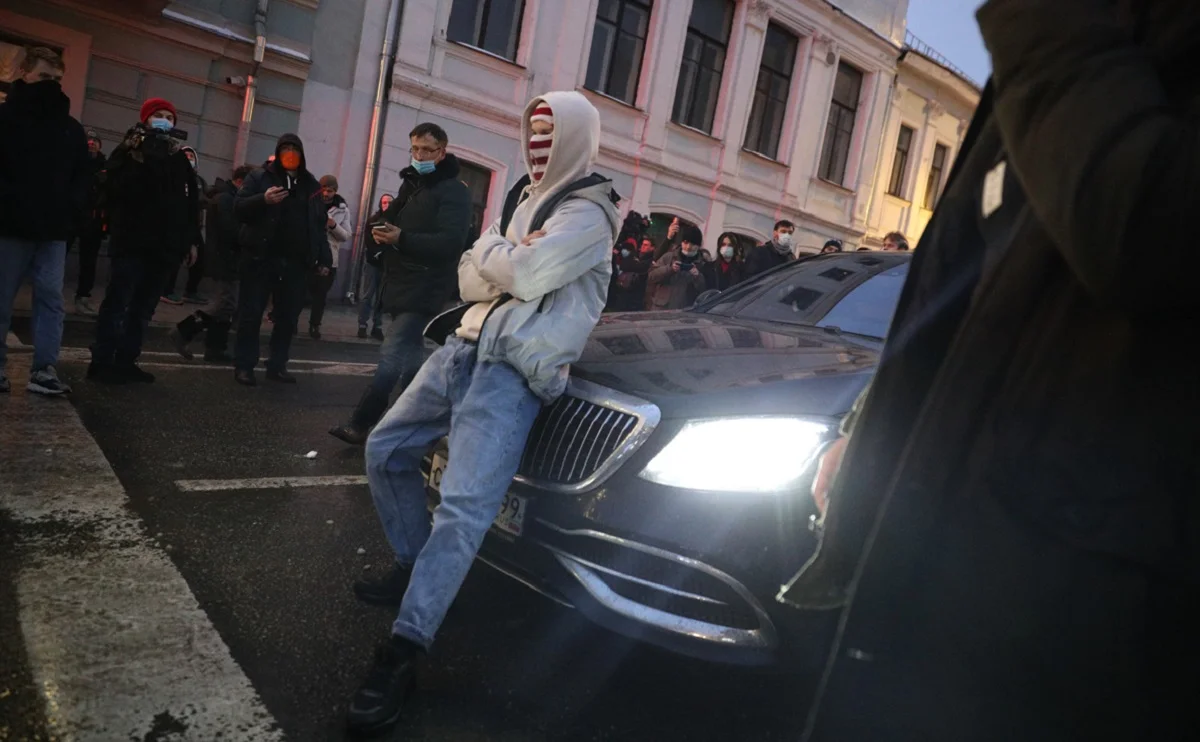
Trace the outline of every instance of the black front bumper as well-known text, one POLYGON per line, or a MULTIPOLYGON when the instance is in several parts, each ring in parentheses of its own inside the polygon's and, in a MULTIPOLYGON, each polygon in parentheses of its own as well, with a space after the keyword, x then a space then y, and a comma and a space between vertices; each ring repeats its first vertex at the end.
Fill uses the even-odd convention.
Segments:
MULTIPOLYGON (((748 497, 697 493, 653 485, 627 473, 639 471, 653 451, 641 451, 599 489, 576 495, 545 491, 516 481, 510 491, 524 498, 525 516, 521 536, 513 536, 493 526, 480 551, 479 560, 558 602, 576 608, 594 623, 618 633, 678 653, 710 661, 743 665, 775 665, 810 647, 804 617, 773 600, 780 587, 812 553, 816 541, 806 527, 812 504, 804 489, 787 496, 748 497)), ((437 504, 437 492, 429 489, 431 509, 437 504)))

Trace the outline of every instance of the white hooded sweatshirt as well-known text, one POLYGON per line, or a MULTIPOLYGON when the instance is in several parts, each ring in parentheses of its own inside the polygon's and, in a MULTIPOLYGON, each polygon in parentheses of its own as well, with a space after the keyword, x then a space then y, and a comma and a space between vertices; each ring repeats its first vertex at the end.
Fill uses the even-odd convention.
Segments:
POLYGON ((504 235, 500 233, 498 219, 461 259, 459 269, 460 293, 465 301, 478 302, 466 314, 457 336, 479 342, 479 361, 506 361, 525 376, 532 391, 548 403, 565 391, 569 365, 578 359, 604 308, 611 275, 611 247, 620 229, 619 213, 611 200, 611 182, 605 181, 571 193, 554 211, 542 228, 546 235, 527 245, 521 245, 540 203, 590 173, 599 150, 600 115, 584 96, 575 92, 551 92, 532 100, 524 113, 522 130, 527 171, 533 173, 528 143, 533 134, 528 121, 533 109, 543 101, 553 109, 555 130, 544 177, 529 186, 529 196, 516 210, 504 235), (515 297, 494 311, 483 325, 496 300, 505 293, 515 297))

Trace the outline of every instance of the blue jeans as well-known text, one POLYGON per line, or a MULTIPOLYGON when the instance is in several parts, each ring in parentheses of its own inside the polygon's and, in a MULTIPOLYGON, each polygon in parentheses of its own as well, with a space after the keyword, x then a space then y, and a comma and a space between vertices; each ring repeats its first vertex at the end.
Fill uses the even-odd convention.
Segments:
POLYGON ((369 437, 366 448, 367 472, 374 504, 398 564, 412 567, 410 582, 392 632, 428 649, 462 583, 518 469, 528 434, 541 408, 541 401, 530 391, 524 378, 507 363, 477 363, 476 347, 455 338, 432 355, 410 385, 369 437), (441 502, 429 520, 421 462, 433 444, 449 434, 449 463, 441 484, 441 502))
POLYGON ((424 356, 423 330, 431 318, 423 314, 403 313, 394 317, 388 324, 380 351, 380 361, 370 385, 352 414, 351 425, 360 430, 369 429, 378 422, 386 410, 393 391, 398 385, 403 389, 409 385, 421 367, 424 356))
POLYGON ((169 265, 137 256, 119 253, 111 259, 111 273, 105 297, 99 309, 96 340, 92 347, 92 360, 95 364, 132 365, 140 356, 145 330, 151 320, 160 299, 162 288, 172 269, 169 265))
POLYGON ((31 274, 33 286, 33 301, 31 327, 34 350, 32 370, 37 371, 56 364, 62 340, 64 313, 62 295, 66 253, 66 241, 34 241, 0 237, 0 375, 5 368, 7 352, 7 336, 10 329, 14 302, 22 281, 27 273, 31 274))
POLYGON ((378 300, 378 291, 380 283, 381 273, 377 267, 363 263, 363 289, 362 294, 359 298, 359 311, 358 322, 359 326, 365 328, 369 320, 373 318, 372 328, 377 328, 381 327, 381 306, 378 300))
POLYGON ((235 369, 251 372, 259 362, 261 322, 269 299, 274 299, 273 312, 274 324, 269 343, 270 352, 266 365, 267 371, 278 372, 285 371, 307 287, 308 269, 304 266, 277 258, 247 258, 240 267, 237 330, 235 345, 235 369))

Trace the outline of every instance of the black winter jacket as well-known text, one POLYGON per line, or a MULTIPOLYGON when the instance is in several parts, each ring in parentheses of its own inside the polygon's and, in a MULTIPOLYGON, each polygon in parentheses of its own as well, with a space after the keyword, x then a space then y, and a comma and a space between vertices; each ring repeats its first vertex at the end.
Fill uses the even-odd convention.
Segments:
POLYGON ((105 185, 111 250, 114 255, 132 255, 163 264, 179 265, 191 247, 201 245, 199 202, 199 185, 189 161, 182 152, 156 154, 143 145, 132 151, 122 142, 109 157, 105 185))
POLYGON ((237 276, 238 257, 240 252, 238 238, 241 225, 234 212, 234 206, 238 191, 237 187, 230 181, 220 179, 207 191, 205 227, 206 245, 204 268, 207 275, 216 280, 235 280, 237 276))
POLYGON ((790 252, 786 254, 781 254, 770 241, 750 249, 746 257, 745 266, 745 277, 752 277, 794 260, 794 256, 790 252))
POLYGON ((85 130, 69 113, 70 101, 56 84, 45 82, 31 85, 19 80, 14 82, 6 101, 0 105, 0 236, 28 240, 64 240, 86 212, 91 181, 85 130))
POLYGON ((466 185, 459 180, 460 167, 456 157, 449 153, 438 165, 435 172, 422 176, 409 166, 400 172, 404 182, 384 218, 402 231, 397 246, 383 246, 381 261, 383 272, 379 298, 383 312, 391 315, 410 312, 431 315, 441 311, 457 290, 457 264, 467 246, 467 238, 471 223, 471 195, 466 185))
MULTIPOLYGON (((969 626, 989 653, 1051 640, 1040 628, 1123 626, 1124 616, 1146 633, 1150 580, 1200 585, 1199 430, 1192 422, 1200 411, 1194 363, 1180 351, 1196 333, 1200 299, 1186 265, 1200 169, 1200 84, 1192 73, 1200 12, 1195 3, 1137 3, 1128 7, 1179 11, 1131 28, 1106 0, 991 0, 977 14, 995 70, 935 212, 916 250, 876 377, 863 405, 833 489, 821 553, 787 594, 821 596, 828 585, 852 583, 851 604, 843 617, 813 740, 1027 739, 1006 709, 1021 708, 1019 698, 984 703, 970 693, 995 691, 996 675, 954 674, 969 681, 957 687, 930 684, 940 708, 972 709, 922 729, 894 721, 896 707, 935 704, 917 695, 935 649, 930 617, 975 612, 984 619, 969 626), (950 588, 961 564, 990 564, 987 582, 964 592, 950 588), (1083 595, 1088 583, 1063 583, 1063 575, 1086 575, 1097 564, 1114 576, 1103 592, 1083 595), (1038 570, 1009 567, 1001 543, 1019 551, 1024 543, 1037 544, 1038 570)), ((1130 678, 1157 680, 1133 635, 1093 643, 1098 668, 1124 662, 1130 678)), ((1056 703, 1088 697, 1038 685, 1041 677, 1013 661, 1006 674, 1056 703)), ((1049 716, 1039 729, 1068 729, 1079 739, 1114 738, 1102 730, 1079 730, 1064 717, 1049 716)), ((1118 694, 1129 709, 1156 709, 1145 697, 1118 694)), ((1092 708, 1074 709, 1083 718, 1105 719, 1092 708)), ((1095 682, 1079 672, 1079 688, 1095 682)), ((962 654, 947 660, 965 668, 962 654)))
POLYGON ((235 214, 240 222, 239 239, 243 259, 263 259, 274 253, 286 255, 288 260, 306 267, 319 266, 332 267, 332 259, 326 234, 327 209, 320 196, 320 185, 307 169, 300 137, 286 133, 278 140, 275 160, 246 177, 234 203, 235 214), (294 225, 308 237, 301 245, 278 245, 285 228, 279 222, 283 204, 269 205, 265 199, 265 193, 271 186, 289 189, 288 199, 301 199, 306 203, 304 225, 294 225), (301 150, 302 158, 300 169, 295 177, 290 178, 280 162, 279 155, 280 147, 288 143, 301 150))

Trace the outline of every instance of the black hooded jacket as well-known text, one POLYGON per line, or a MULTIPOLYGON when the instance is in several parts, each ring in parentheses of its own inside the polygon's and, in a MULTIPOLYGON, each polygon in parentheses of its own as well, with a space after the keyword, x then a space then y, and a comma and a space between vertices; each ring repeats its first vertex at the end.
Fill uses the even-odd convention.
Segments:
POLYGON ((244 258, 259 259, 278 257, 306 266, 332 266, 332 260, 326 235, 327 208, 320 196, 320 185, 308 170, 301 140, 294 134, 284 134, 277 142, 275 160, 246 177, 234 203, 235 214, 240 222, 239 241, 244 258), (280 162, 280 149, 288 143, 301 151, 301 166, 295 175, 290 177, 280 162), (290 193, 283 202, 272 206, 265 201, 265 192, 272 187, 286 188, 290 193))
POLYGON ((200 200, 199 185, 189 161, 180 149, 173 153, 143 144, 132 150, 124 142, 115 148, 108 160, 104 185, 112 253, 116 255, 130 255, 163 264, 179 265, 191 247, 201 245, 199 204, 200 200))
POLYGON ((14 82, 6 102, 0 105, 0 236, 28 240, 61 240, 67 237, 73 226, 86 210, 91 180, 85 130, 69 113, 70 100, 56 84, 45 82, 31 85, 19 80, 14 82))
POLYGON ((459 180, 460 167, 456 156, 448 154, 431 174, 421 175, 410 166, 400 172, 403 182, 398 194, 383 217, 402 230, 399 242, 396 246, 375 246, 383 276, 379 297, 384 312, 389 314, 408 313, 436 314, 453 295, 457 285, 457 265, 467 243, 468 232, 471 226, 471 198, 469 188, 459 180))

